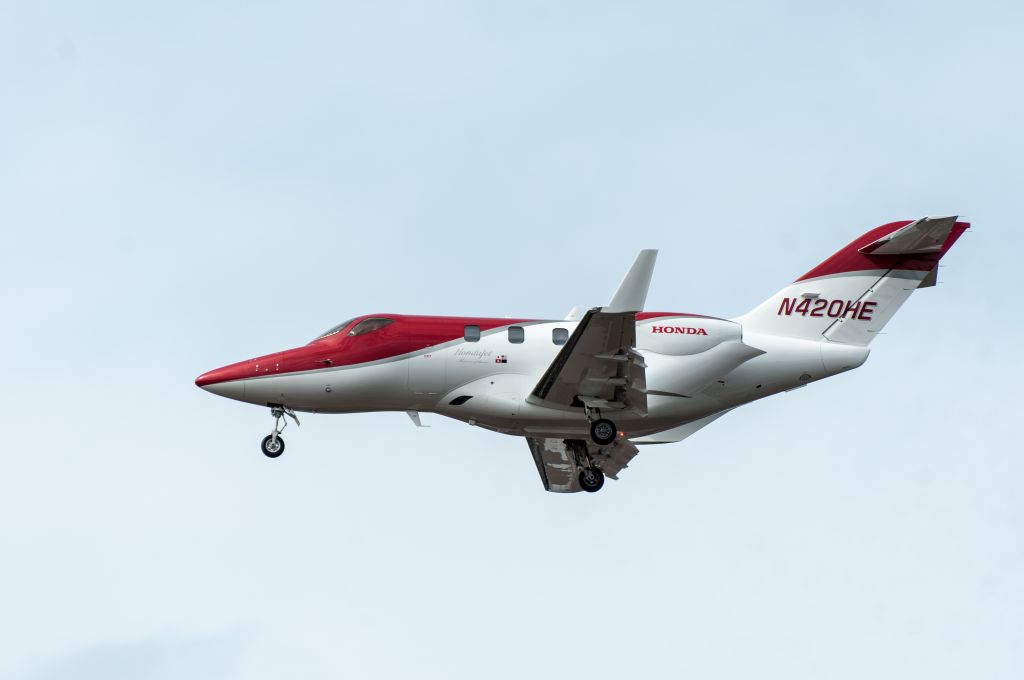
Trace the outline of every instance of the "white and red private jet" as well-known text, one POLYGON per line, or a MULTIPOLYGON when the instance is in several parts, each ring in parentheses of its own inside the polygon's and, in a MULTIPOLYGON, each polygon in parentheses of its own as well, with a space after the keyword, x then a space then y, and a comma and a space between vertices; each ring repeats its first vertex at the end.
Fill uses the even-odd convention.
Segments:
POLYGON ((970 225, 953 217, 928 217, 913 221, 892 222, 867 232, 748 313, 733 319, 680 313, 643 311, 658 251, 642 250, 608 305, 556 320, 370 314, 341 323, 303 346, 236 363, 200 375, 195 384, 212 393, 269 408, 276 424, 261 444, 264 455, 276 459, 284 450, 282 418, 299 412, 338 413, 404 410, 418 426, 421 412, 435 413, 505 434, 525 437, 545 489, 556 492, 598 491, 607 477, 614 478, 638 452, 638 445, 679 442, 735 407, 861 366, 869 355, 868 345, 915 289, 936 285, 938 262, 970 225))

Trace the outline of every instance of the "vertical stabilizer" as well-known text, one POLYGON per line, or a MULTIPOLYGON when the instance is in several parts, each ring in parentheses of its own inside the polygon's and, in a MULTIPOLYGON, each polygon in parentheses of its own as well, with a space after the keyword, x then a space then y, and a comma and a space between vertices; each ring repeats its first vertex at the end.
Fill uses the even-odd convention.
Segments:
POLYGON ((868 345, 915 289, 936 285, 938 262, 970 225, 951 216, 925 218, 886 224, 864 234, 750 312, 736 320, 752 331, 806 339, 868 345))

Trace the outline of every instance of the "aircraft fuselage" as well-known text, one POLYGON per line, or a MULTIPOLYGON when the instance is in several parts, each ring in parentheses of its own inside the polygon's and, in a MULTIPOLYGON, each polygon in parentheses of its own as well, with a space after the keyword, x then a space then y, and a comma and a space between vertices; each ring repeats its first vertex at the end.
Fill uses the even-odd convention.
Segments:
MULTIPOLYGON (((201 375, 196 384, 219 395, 262 406, 284 406, 301 412, 342 413, 377 411, 410 411, 435 413, 510 435, 582 437, 589 430, 583 407, 558 409, 532 403, 529 396, 579 322, 376 314, 354 319, 343 327, 304 346, 240 362, 201 375), (357 335, 348 335, 358 324, 369 319, 389 320, 388 325, 357 335)), ((867 358, 867 348, 781 338, 769 335, 744 334, 741 324, 726 319, 670 313, 639 313, 636 324, 637 350, 647 365, 647 415, 624 412, 616 416, 617 427, 629 437, 642 437, 859 366, 867 358)))

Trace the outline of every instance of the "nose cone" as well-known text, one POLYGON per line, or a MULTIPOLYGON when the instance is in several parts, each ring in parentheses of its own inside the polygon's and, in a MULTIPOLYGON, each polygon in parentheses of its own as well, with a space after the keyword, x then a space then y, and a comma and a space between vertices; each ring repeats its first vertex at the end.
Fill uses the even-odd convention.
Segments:
POLYGON ((205 390, 217 395, 240 400, 245 400, 245 382, 246 373, 245 362, 241 362, 209 371, 197 377, 195 383, 205 390))

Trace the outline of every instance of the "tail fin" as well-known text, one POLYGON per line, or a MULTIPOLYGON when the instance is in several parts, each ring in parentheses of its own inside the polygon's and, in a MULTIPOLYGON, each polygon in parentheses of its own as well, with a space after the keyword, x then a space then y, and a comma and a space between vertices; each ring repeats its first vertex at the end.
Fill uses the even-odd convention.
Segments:
POLYGON ((864 234, 754 309, 736 320, 752 331, 816 340, 826 340, 867 346, 915 289, 936 285, 939 261, 970 225, 952 217, 928 217, 913 221, 894 222, 876 228, 864 234))

